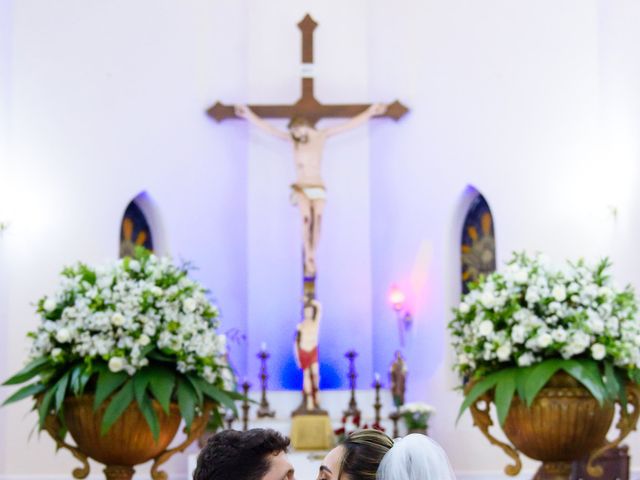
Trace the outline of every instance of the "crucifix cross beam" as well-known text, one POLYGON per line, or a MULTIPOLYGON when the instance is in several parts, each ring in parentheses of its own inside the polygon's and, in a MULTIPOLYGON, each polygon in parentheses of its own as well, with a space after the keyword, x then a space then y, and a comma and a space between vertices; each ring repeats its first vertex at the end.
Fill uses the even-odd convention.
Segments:
MULTIPOLYGON (((291 105, 249 105, 250 109, 258 116, 264 118, 286 118, 303 117, 313 125, 322 118, 338 118, 353 117, 366 110, 371 105, 367 104, 348 104, 326 105, 321 103, 315 98, 314 91, 313 64, 313 33, 318 25, 308 13, 298 25, 302 35, 302 94, 299 100, 291 105)), ((207 110, 207 114, 218 122, 228 119, 237 118, 233 105, 226 105, 218 102, 207 110)), ((379 117, 387 117, 398 120, 408 112, 408 108, 397 100, 387 106, 387 111, 379 117)))

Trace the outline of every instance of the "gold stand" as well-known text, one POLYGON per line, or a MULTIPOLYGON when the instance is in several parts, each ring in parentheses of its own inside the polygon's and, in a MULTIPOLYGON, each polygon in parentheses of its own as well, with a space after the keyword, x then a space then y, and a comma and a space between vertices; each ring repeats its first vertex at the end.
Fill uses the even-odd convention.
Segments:
MULTIPOLYGON (((327 412, 318 408, 314 410, 308 410, 306 406, 306 396, 303 392, 303 397, 301 405, 292 413, 291 442, 292 447, 297 450, 329 450, 336 444, 330 419, 327 412)), ((303 277, 303 292, 305 301, 315 299, 315 277, 303 277)))
POLYGON ((314 277, 304 277, 303 282, 303 299, 316 299, 315 292, 315 283, 316 279, 314 275, 314 277))
POLYGON ((332 427, 329 416, 326 414, 301 414, 293 416, 292 420, 291 435, 291 444, 294 449, 299 450, 329 450, 335 445, 335 441, 332 427))

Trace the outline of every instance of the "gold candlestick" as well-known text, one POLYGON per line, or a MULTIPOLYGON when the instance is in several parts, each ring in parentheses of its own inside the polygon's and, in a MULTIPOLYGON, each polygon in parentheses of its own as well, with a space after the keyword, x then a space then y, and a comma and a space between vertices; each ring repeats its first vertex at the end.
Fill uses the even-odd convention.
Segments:
POLYGON ((271 356, 264 347, 263 347, 257 355, 261 362, 261 368, 259 377, 261 384, 261 399, 257 415, 258 418, 263 418, 267 417, 271 418, 275 417, 275 412, 269 408, 270 406, 266 396, 268 376, 267 365, 267 359, 271 356))
POLYGON ((227 409, 224 419, 224 420, 226 424, 226 428, 229 430, 233 429, 233 424, 234 422, 237 418, 235 414, 232 409, 227 409))
POLYGON ((351 392, 351 395, 348 407, 343 413, 345 417, 361 418, 361 413, 358 407, 355 395, 357 374, 355 367, 355 358, 359 355, 354 350, 350 350, 344 356, 349 359, 350 365, 348 375, 351 392))
POLYGON ((381 408, 382 406, 380 398, 381 382, 380 384, 379 374, 375 373, 375 380, 373 385, 375 389, 375 401, 374 405, 375 417, 375 421, 374 425, 380 428, 381 424, 381 408))
POLYGON ((243 432, 248 430, 249 415, 249 411, 250 407, 249 404, 248 393, 251 385, 246 379, 242 385, 244 397, 242 404, 242 414, 243 432))

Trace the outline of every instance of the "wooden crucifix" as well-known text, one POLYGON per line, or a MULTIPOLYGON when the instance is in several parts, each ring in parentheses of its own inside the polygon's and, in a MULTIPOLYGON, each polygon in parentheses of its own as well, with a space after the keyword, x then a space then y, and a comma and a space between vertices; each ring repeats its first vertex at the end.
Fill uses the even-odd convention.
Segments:
POLYGON ((268 133, 293 143, 297 178, 292 187, 292 202, 300 207, 303 223, 304 290, 306 298, 315 298, 315 279, 316 275, 315 254, 319 240, 321 220, 325 201, 325 189, 320 170, 322 152, 326 138, 363 124, 372 117, 387 117, 398 120, 408 112, 407 108, 398 101, 388 104, 350 104, 326 105, 319 102, 314 95, 313 60, 313 34, 318 24, 307 14, 298 25, 302 33, 302 95, 298 101, 291 105, 225 105, 217 101, 206 113, 218 122, 228 119, 239 118, 248 120, 268 133), (345 124, 323 129, 316 129, 315 125, 321 118, 350 118, 345 124), (290 118, 288 131, 281 130, 265 121, 264 118, 290 118))
MULTIPOLYGON (((325 105, 320 103, 314 96, 313 60, 313 33, 318 25, 308 13, 298 25, 302 33, 302 97, 293 105, 250 105, 251 110, 257 115, 263 118, 289 118, 302 117, 306 119, 313 125, 321 118, 341 118, 352 117, 365 111, 371 105, 367 104, 355 104, 325 105)), ((218 102, 206 112, 218 122, 232 118, 238 118, 233 105, 226 105, 218 102)), ((380 115, 398 120, 408 112, 407 108, 397 100, 387 106, 386 112, 380 115)))

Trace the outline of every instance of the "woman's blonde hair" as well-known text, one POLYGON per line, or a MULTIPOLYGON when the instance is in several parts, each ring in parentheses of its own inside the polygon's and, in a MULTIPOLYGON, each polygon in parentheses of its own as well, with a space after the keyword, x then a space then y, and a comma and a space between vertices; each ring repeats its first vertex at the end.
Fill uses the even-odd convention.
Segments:
POLYGON ((352 480, 374 480, 379 466, 384 456, 393 447, 393 440, 387 435, 379 430, 369 429, 353 432, 339 444, 344 448, 344 454, 340 466, 338 478, 343 474, 349 475, 352 480))

